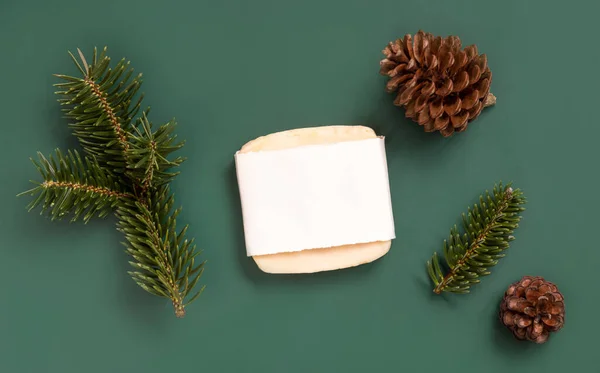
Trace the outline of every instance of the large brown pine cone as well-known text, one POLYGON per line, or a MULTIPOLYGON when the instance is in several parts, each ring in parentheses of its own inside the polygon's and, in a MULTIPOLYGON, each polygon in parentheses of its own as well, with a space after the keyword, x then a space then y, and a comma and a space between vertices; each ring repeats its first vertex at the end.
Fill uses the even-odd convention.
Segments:
POLYGON ((398 92, 393 104, 405 108, 405 115, 423 127, 426 132, 440 131, 445 138, 456 132, 463 132, 469 123, 476 119, 485 107, 495 104, 495 97, 489 93, 492 76, 485 54, 479 55, 476 45, 471 45, 462 49, 460 38, 454 36, 442 37, 419 31, 414 37, 408 34, 394 42, 390 42, 383 51, 385 58, 380 61, 380 74, 390 77, 385 90, 390 93, 398 92))
POLYGON ((508 327, 517 339, 531 341, 537 343, 543 343, 547 341, 551 332, 555 332, 563 328, 565 312, 564 298, 554 283, 546 281, 541 277, 524 276, 521 280, 510 285, 505 294, 500 307, 500 318, 504 325, 508 327))

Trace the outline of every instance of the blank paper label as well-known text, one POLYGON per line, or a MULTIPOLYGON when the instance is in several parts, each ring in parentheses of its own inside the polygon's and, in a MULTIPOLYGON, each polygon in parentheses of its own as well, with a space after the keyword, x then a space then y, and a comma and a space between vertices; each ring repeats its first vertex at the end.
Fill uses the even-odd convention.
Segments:
POLYGON ((241 199, 247 255, 251 256, 388 240, 394 239, 395 235, 384 140, 380 138, 321 145, 311 145, 288 149, 235 154, 236 169, 241 199))

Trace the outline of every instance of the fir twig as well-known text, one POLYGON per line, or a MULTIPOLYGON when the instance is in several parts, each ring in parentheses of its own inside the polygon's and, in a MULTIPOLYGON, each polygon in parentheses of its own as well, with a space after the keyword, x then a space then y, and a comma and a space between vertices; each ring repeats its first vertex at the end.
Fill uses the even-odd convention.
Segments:
POLYGON ((61 219, 67 216, 72 216, 71 221, 78 221, 81 217, 86 224, 94 216, 103 217, 107 216, 121 200, 134 197, 128 193, 108 174, 102 169, 94 159, 88 157, 82 158, 76 150, 68 152, 66 156, 57 148, 54 156, 50 155, 47 159, 43 154, 38 152, 39 161, 32 160, 44 180, 34 188, 18 195, 30 194, 35 197, 30 203, 28 207, 30 211, 41 205, 41 213, 47 212, 52 220, 61 219))
POLYGON ((86 223, 95 216, 104 217, 113 211, 118 219, 117 229, 125 235, 126 252, 132 257, 130 263, 134 270, 129 272, 133 280, 144 290, 154 295, 170 299, 177 317, 185 316, 185 308, 203 292, 204 286, 193 292, 203 272, 205 263, 197 260, 199 254, 193 240, 185 237, 187 225, 177 233, 176 218, 182 209, 173 210, 174 197, 169 191, 169 184, 180 172, 171 171, 185 160, 181 156, 169 160, 169 155, 183 146, 184 142, 175 142, 176 137, 173 133, 176 124, 174 120, 155 129, 147 116, 148 108, 137 118, 144 94, 135 99, 141 85, 141 73, 132 79, 133 70, 123 58, 113 69, 105 48, 99 55, 95 48, 92 60, 88 61, 78 48, 81 64, 71 52, 68 53, 83 76, 77 77, 57 74, 65 82, 57 84, 59 100, 74 132, 86 154, 83 158, 75 149, 65 156, 57 149, 55 157, 46 158, 39 153, 39 162, 33 161, 43 180, 32 189, 22 193, 35 197, 29 205, 29 210, 39 207, 54 219, 72 216, 72 222, 82 218, 86 223))
POLYGON ((462 214, 464 232, 462 236, 456 226, 452 228, 448 239, 444 241, 444 255, 446 267, 444 272, 440 264, 438 254, 434 253, 431 259, 427 264, 428 273, 435 286, 433 291, 437 294, 447 292, 463 294, 469 293, 472 286, 480 282, 480 277, 491 274, 490 268, 497 264, 499 260, 505 256, 505 250, 509 248, 509 242, 515 239, 513 234, 521 219, 521 212, 525 210, 524 206, 526 200, 521 190, 512 188, 510 184, 505 186, 500 182, 494 186, 491 194, 486 190, 485 196, 480 196, 479 203, 468 209, 468 214, 462 214))
POLYGON ((177 123, 173 120, 161 126, 155 131, 152 130, 152 124, 147 117, 147 113, 145 111, 130 135, 130 146, 127 151, 128 157, 130 163, 127 170, 127 174, 132 180, 136 180, 140 183, 142 193, 146 192, 149 188, 162 186, 172 181, 180 172, 169 171, 178 166, 186 160, 182 157, 178 157, 172 160, 167 159, 169 155, 184 146, 184 142, 175 142, 177 135, 172 135, 177 123))
POLYGON ((142 94, 135 100, 142 83, 142 73, 131 79, 134 70, 129 67, 130 63, 123 58, 114 68, 110 68, 110 58, 106 55, 107 47, 98 56, 95 48, 93 63, 89 66, 82 54, 78 49, 84 68, 80 65, 74 55, 70 53, 72 59, 82 73, 82 78, 59 74, 54 75, 65 82, 54 85, 60 89, 55 93, 60 95, 59 103, 66 107, 62 110, 70 121, 70 125, 84 150, 90 155, 95 157, 100 165, 116 174, 123 174, 127 166, 126 153, 129 147, 128 137, 132 122, 140 109, 144 95, 142 94))
POLYGON ((174 202, 173 196, 169 194, 168 185, 155 191, 150 197, 147 205, 133 200, 127 200, 125 204, 120 204, 117 210, 118 221, 118 229, 125 234, 127 251, 135 260, 129 263, 137 270, 128 272, 137 284, 147 291, 155 295, 171 298, 176 316, 182 318, 185 314, 184 307, 200 295, 204 286, 186 302, 185 300, 198 281, 203 272, 204 261, 195 266, 195 259, 201 252, 195 252, 195 247, 192 240, 188 240, 185 236, 188 227, 186 225, 180 232, 176 232, 176 219, 182 209, 172 210, 174 202))

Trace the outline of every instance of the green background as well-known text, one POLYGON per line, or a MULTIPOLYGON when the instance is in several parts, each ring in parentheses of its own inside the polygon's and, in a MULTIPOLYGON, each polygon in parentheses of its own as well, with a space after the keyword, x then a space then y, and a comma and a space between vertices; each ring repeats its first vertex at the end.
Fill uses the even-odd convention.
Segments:
POLYGON ((583 372, 600 372, 595 357, 599 329, 594 317, 600 305, 597 289, 599 183, 597 169, 599 58, 597 13, 600 7, 592 2, 399 0, 343 1, 189 1, 77 0, 24 2, 3 0, 0 9, 2 140, 0 198, 0 371, 4 373, 153 372, 562 372, 570 368, 583 372), (81 47, 89 56, 93 47, 107 45, 114 61, 126 56, 145 77, 143 88, 155 122, 178 119, 178 135, 188 143, 179 154, 189 157, 173 186, 179 203, 184 207, 180 220, 188 224, 208 262, 202 281, 207 291, 187 310, 186 319, 176 319, 168 302, 146 294, 127 277, 128 264, 113 217, 85 225, 51 222, 37 213, 26 213, 27 197, 15 198, 38 175, 28 159, 36 153, 78 147, 55 102, 53 73, 77 74, 66 52, 81 47), (397 237, 388 255, 373 263, 349 270, 301 276, 274 276, 261 273, 246 255, 232 154, 249 139, 279 130, 330 124, 366 124, 386 137, 397 237), (377 74, 382 50, 388 41, 420 29, 442 35, 455 34, 487 55, 494 75, 492 87, 499 104, 487 110, 464 134, 448 139, 426 133, 407 120, 384 91, 385 79, 377 74), (434 296, 424 265, 468 205, 500 179, 523 189, 530 202, 508 256, 468 296, 434 296), (524 275, 540 275, 557 284, 566 297, 566 327, 542 346, 516 342, 496 319, 499 301, 507 286, 524 275))

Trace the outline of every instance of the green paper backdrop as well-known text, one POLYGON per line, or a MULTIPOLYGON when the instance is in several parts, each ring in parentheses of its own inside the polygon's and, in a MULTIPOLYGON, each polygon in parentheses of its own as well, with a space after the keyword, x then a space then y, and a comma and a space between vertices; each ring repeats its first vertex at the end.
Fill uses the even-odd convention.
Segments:
POLYGON ((597 294, 598 230, 598 127, 597 120, 600 52, 597 45, 599 5, 592 2, 504 1, 385 1, 158 1, 154 0, 32 1, 3 0, 0 9, 2 139, 0 198, 0 371, 4 373, 186 372, 563 372, 570 368, 580 372, 600 372, 595 361, 598 327, 593 317, 600 304, 597 294), (113 217, 85 225, 53 222, 24 208, 29 199, 14 197, 38 175, 28 159, 36 153, 77 147, 55 100, 52 73, 77 73, 66 52, 80 47, 89 55, 93 47, 107 45, 114 61, 126 56, 145 77, 143 89, 155 123, 177 118, 179 136, 188 142, 180 154, 189 157, 173 187, 183 210, 180 221, 188 224, 208 262, 201 282, 208 288, 180 320, 175 318, 169 303, 145 293, 125 274, 129 267, 113 217), (261 273, 244 252, 242 224, 232 155, 246 140, 278 130, 330 124, 366 124, 385 135, 397 235, 389 254, 377 262, 349 270, 301 276, 273 276, 261 273), (382 49, 389 40, 421 29, 441 35, 455 34, 487 55, 494 75, 492 90, 499 100, 462 134, 450 139, 427 134, 407 120, 384 91, 385 79, 377 74, 382 49), (424 265, 468 205, 498 180, 511 181, 525 192, 530 202, 508 256, 468 296, 434 296, 424 265), (516 342, 496 320, 499 301, 507 285, 525 275, 541 275, 558 284, 566 299, 566 326, 544 346, 516 342))

